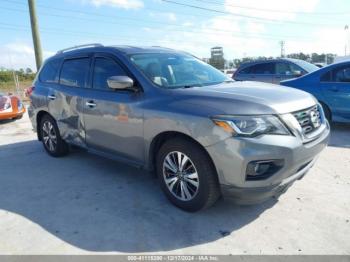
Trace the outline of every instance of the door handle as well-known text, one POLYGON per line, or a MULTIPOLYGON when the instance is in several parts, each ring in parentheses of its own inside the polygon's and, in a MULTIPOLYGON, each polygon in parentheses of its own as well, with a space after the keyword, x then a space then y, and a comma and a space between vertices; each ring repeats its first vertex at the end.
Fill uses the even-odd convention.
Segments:
POLYGON ((51 100, 55 100, 56 98, 56 96, 54 95, 48 95, 48 98, 51 100))
POLYGON ((340 91, 339 90, 337 87, 333 86, 330 88, 330 91, 336 92, 340 91))
POLYGON ((86 106, 91 107, 89 108, 93 108, 96 107, 96 103, 95 105, 94 101, 88 101, 87 103, 86 101, 86 106))

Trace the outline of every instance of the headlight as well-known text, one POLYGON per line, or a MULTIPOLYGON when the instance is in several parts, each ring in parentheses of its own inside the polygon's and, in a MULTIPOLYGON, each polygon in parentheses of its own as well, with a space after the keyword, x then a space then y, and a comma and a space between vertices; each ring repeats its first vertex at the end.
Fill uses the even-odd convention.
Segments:
POLYGON ((215 124, 220 127, 234 136, 254 137, 263 134, 286 135, 291 134, 288 130, 278 117, 271 115, 266 115, 262 116, 223 116, 215 117, 212 119, 215 124))

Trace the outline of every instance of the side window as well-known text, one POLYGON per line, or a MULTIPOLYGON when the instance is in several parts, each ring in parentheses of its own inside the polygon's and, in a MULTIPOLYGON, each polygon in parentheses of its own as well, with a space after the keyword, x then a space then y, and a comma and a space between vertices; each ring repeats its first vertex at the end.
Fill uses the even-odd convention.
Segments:
POLYGON ((251 66, 248 66, 242 69, 237 73, 241 74, 249 74, 251 71, 251 66))
POLYGON ((303 69, 299 67, 299 66, 292 63, 284 62, 280 62, 276 63, 276 74, 283 75, 288 75, 303 74, 305 73, 303 69))
POLYGON ((344 82, 349 83, 350 81, 350 66, 344 66, 333 70, 333 81, 336 82, 344 82))
POLYGON ((275 70, 274 66, 275 64, 270 62, 268 63, 263 63, 255 65, 251 67, 251 73, 254 74, 275 74, 275 70))
POLYGON ((93 88, 100 89, 108 89, 107 79, 112 76, 127 76, 127 75, 123 69, 118 63, 111 59, 107 58, 102 58, 98 57, 100 58, 95 58, 94 68, 93 75, 93 88))
POLYGON ((84 87, 86 86, 86 82, 87 76, 89 72, 90 63, 90 59, 88 58, 76 58, 78 59, 73 59, 65 60, 62 66, 60 77, 60 84, 61 84, 74 87, 84 87))
POLYGON ((61 60, 57 59, 53 60, 51 60, 46 63, 40 73, 39 78, 40 81, 46 83, 57 83, 58 81, 58 73, 61 60))
POLYGON ((279 63, 276 63, 276 74, 281 75, 290 75, 292 74, 290 66, 288 63, 281 62, 277 62, 279 63))
POLYGON ((329 71, 325 73, 321 76, 320 81, 323 82, 331 82, 331 72, 333 71, 329 71))
POLYGON ((293 73, 291 74, 301 73, 302 75, 307 74, 307 72, 299 66, 293 63, 289 63, 291 72, 293 73))

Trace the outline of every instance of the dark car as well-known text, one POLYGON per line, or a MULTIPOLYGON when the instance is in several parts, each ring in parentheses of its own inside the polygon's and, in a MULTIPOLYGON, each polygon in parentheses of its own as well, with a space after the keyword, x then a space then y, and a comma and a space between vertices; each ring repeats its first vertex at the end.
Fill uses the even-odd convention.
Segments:
POLYGON ((84 148, 91 152, 126 162, 137 166, 156 171, 162 188, 172 203, 190 212, 211 206, 223 193, 241 203, 255 203, 283 193, 296 180, 302 178, 315 162, 317 156, 327 144, 329 133, 328 123, 324 118, 322 108, 314 97, 307 93, 295 89, 263 83, 234 81, 218 70, 187 53, 166 48, 93 45, 73 48, 61 51, 46 61, 34 82, 29 113, 33 126, 47 153, 56 157, 68 154, 70 144, 84 148), (300 126, 313 115, 318 115, 306 126, 300 126))
POLYGON ((327 118, 335 122, 350 122, 350 61, 348 61, 332 64, 312 73, 297 79, 282 81, 281 85, 292 87, 308 92, 315 96, 323 106, 327 118))
POLYGON ((313 72, 319 69, 318 67, 312 64, 302 60, 297 59, 285 58, 280 59, 262 60, 258 61, 243 63, 237 70, 233 76, 233 79, 241 81, 257 81, 278 84, 282 81, 285 80, 302 76, 309 73, 313 72))

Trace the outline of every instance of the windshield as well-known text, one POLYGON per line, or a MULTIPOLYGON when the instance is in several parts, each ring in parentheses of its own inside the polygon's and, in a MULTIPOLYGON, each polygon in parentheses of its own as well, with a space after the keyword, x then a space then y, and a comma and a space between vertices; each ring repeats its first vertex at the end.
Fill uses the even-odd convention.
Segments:
POLYGON ((149 53, 145 54, 135 54, 130 56, 131 61, 155 84, 164 88, 179 88, 210 85, 216 84, 232 80, 220 71, 200 60, 190 55, 173 53, 149 53))
POLYGON ((313 72, 319 69, 319 67, 317 67, 317 66, 306 61, 301 60, 299 61, 295 61, 295 63, 301 67, 309 73, 313 72))

